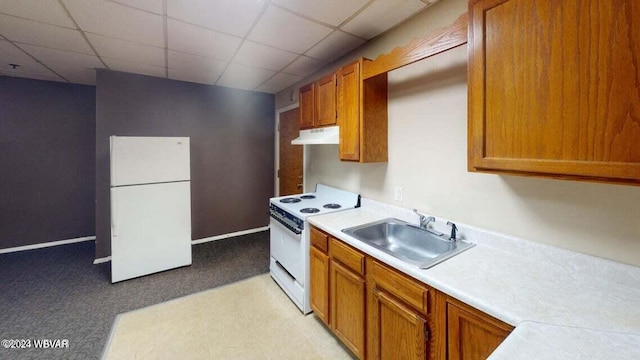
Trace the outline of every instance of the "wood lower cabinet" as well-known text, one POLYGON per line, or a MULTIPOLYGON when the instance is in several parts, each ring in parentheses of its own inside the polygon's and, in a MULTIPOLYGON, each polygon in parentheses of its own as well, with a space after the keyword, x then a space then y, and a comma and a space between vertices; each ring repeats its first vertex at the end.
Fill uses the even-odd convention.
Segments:
POLYGON ((312 246, 310 250, 310 306, 317 316, 319 318, 328 326, 330 325, 329 308, 329 258, 327 254, 317 248, 312 246))
POLYGON ((335 335, 360 359, 364 359, 365 355, 365 255, 335 238, 329 237, 330 272, 330 326, 335 335))
POLYGON ((426 359, 428 331, 426 318, 405 305, 386 292, 379 290, 375 290, 372 295, 370 324, 370 328, 374 326, 377 330, 371 342, 376 349, 372 352, 371 358, 394 360, 398 358, 399 354, 403 354, 402 358, 420 360, 426 359))
POLYGON ((367 258, 367 359, 443 359, 446 355, 443 346, 438 346, 437 342, 441 342, 445 339, 436 331, 436 319, 433 315, 437 313, 436 291, 421 283, 371 258, 367 258))
POLYGON ((330 266, 330 284, 331 328, 335 335, 360 359, 364 359, 365 347, 365 282, 364 278, 342 265, 340 262, 332 260, 330 266))
POLYGON ((475 171, 640 185, 640 61, 640 2, 636 0, 605 1, 601 0, 471 0, 469 7, 469 122, 468 131, 469 171, 475 171))
POLYGON ((447 299, 447 328, 448 360, 484 360, 490 355, 509 334, 514 329, 509 325, 504 323, 478 310, 460 302, 452 299, 447 299))
POLYGON ((512 327, 444 294, 369 256, 316 228, 311 226, 310 272, 311 306, 317 315, 358 359, 404 359, 463 360, 485 359, 505 338, 512 331, 512 327))
POLYGON ((329 267, 330 261, 328 253, 329 245, 329 236, 315 227, 310 227, 310 234, 310 306, 318 318, 320 319, 328 326, 330 325, 329 300, 329 267))

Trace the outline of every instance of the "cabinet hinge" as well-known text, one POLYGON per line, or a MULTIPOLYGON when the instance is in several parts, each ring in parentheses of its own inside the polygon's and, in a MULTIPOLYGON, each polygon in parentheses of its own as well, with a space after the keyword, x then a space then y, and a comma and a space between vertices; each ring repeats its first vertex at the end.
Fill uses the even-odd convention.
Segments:
POLYGON ((280 169, 278 169, 277 172, 277 176, 279 179, 280 175, 280 169))
POLYGON ((429 329, 425 326, 424 330, 425 334, 425 340, 429 340, 429 334, 430 336, 429 329))
POLYGON ((281 126, 281 122, 278 122, 277 127, 277 131, 280 131, 281 126))

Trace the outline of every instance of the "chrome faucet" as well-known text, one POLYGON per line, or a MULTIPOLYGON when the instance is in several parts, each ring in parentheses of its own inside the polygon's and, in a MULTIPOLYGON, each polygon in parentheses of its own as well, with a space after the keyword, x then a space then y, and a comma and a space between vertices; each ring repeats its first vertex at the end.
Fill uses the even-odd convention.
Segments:
POLYGON ((447 225, 451 226, 451 230, 450 241, 455 244, 457 240, 456 236, 457 234, 458 229, 455 223, 449 221, 448 220, 447 225))
POLYGON ((430 222, 435 222, 435 217, 431 216, 428 217, 421 213, 416 210, 418 209, 413 209, 414 214, 415 213, 419 216, 419 220, 420 224, 419 223, 420 228, 427 229, 430 222))

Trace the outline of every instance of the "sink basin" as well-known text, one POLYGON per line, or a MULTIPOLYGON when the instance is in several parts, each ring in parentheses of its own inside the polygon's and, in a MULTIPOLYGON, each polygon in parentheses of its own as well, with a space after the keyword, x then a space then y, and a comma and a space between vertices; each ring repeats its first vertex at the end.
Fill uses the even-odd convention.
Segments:
POLYGON ((341 231, 386 253, 423 269, 427 269, 460 253, 476 245, 460 240, 453 242, 449 240, 448 236, 428 230, 423 229, 398 219, 390 218, 354 227, 344 229, 341 231))

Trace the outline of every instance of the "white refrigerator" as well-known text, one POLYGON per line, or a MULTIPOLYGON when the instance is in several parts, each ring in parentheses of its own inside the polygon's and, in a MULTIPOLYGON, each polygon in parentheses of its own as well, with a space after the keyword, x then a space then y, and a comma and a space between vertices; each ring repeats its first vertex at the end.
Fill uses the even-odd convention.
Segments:
POLYGON ((132 137, 110 136, 111 206, 111 263, 112 283, 183 266, 192 265, 191 243, 190 156, 190 142, 188 137, 132 137))

